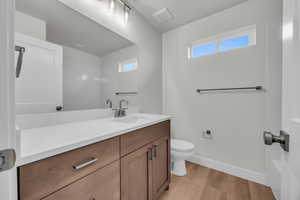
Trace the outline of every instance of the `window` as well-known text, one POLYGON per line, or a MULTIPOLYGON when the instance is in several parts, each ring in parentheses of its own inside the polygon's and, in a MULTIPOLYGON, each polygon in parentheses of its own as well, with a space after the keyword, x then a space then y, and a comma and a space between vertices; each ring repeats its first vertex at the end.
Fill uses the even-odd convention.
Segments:
POLYGON ((211 37, 211 38, 196 42, 194 42, 188 50, 188 57, 191 58, 195 58, 208 55, 216 54, 218 53, 232 50, 246 47, 254 45, 256 45, 256 27, 255 25, 253 26, 247 27, 234 31, 216 36, 211 37))
POLYGON ((217 51, 217 44, 216 42, 212 42, 212 43, 205 44, 197 46, 194 46, 192 49, 192 57, 195 58, 193 57, 198 57, 211 54, 215 54, 217 51))
POLYGON ((118 71, 121 72, 128 72, 137 70, 138 66, 138 64, 137 59, 133 59, 119 63, 119 67, 118 71))
POLYGON ((230 50, 244 47, 249 46, 250 42, 249 37, 249 35, 245 35, 243 36, 237 37, 221 41, 220 44, 220 51, 226 51, 230 50))

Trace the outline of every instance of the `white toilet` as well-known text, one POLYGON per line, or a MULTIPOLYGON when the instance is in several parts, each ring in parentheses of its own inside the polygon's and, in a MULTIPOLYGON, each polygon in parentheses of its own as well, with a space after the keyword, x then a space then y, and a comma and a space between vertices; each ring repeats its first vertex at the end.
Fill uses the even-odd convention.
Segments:
POLYGON ((171 139, 171 147, 172 167, 172 172, 174 175, 181 176, 185 176, 187 172, 186 169, 186 161, 189 157, 193 155, 194 151, 194 145, 191 143, 186 141, 174 139, 171 139))

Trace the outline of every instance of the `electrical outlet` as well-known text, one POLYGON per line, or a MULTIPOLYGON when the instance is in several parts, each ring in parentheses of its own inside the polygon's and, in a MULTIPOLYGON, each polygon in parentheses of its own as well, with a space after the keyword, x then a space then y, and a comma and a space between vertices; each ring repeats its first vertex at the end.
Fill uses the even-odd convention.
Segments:
POLYGON ((205 139, 212 139, 213 138, 212 133, 212 131, 211 130, 207 130, 202 132, 202 137, 205 139))

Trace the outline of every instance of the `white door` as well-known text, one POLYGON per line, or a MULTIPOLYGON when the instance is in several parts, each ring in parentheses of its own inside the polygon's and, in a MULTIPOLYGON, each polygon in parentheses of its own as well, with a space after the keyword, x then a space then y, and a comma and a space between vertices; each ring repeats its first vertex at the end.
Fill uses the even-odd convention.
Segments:
POLYGON ((268 169, 267 173, 269 177, 269 183, 277 199, 278 200, 300 200, 300 122, 300 28, 300 4, 299 0, 283 0, 283 52, 282 101, 282 117, 281 129, 290 135, 289 152, 283 151, 277 144, 267 148, 268 169))
MULTIPOLYGON (((15 116, 14 109, 14 83, 15 79, 14 60, 14 0, 1 0, 0 3, 0 151, 5 149, 14 148, 15 136, 14 120, 15 116)), ((0 200, 13 200, 17 199, 16 184, 16 171, 14 167, 13 169, 6 171, 0 173, 0 200)))
MULTIPOLYGON (((16 79, 16 90, 15 94, 16 108, 16 114, 22 114, 43 113, 56 112, 56 106, 63 106, 63 81, 62 83, 63 69, 62 47, 58 45, 18 33, 15 34, 15 44, 25 48, 23 59, 22 67, 19 78, 16 79)), ((15 52, 15 60, 17 60, 18 52, 15 52)))
POLYGON ((300 200, 300 37, 299 27, 300 25, 300 4, 299 0, 284 0, 283 32, 283 70, 282 117, 282 129, 290 134, 290 153, 282 153, 282 161, 283 165, 282 178, 281 200, 300 200))

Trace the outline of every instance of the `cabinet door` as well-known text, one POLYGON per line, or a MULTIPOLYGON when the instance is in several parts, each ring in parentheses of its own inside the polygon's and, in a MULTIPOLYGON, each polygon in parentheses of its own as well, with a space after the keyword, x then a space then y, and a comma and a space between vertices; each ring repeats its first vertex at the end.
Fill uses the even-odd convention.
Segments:
POLYGON ((126 156, 121 159, 121 200, 152 200, 152 143, 126 156))
POLYGON ((140 129, 131 132, 127 134, 122 135, 120 139, 121 156, 123 156, 135 151, 136 150, 148 144, 157 140, 162 137, 169 136, 170 134, 170 120, 159 123, 140 129))
POLYGON ((158 140, 153 143, 153 193, 153 197, 154 199, 158 199, 158 198, 163 191, 167 188, 170 182, 170 137, 166 136, 158 140))
POLYGON ((117 161, 89 175, 70 185, 47 197, 42 200, 120 200, 120 163, 121 162, 117 161))

